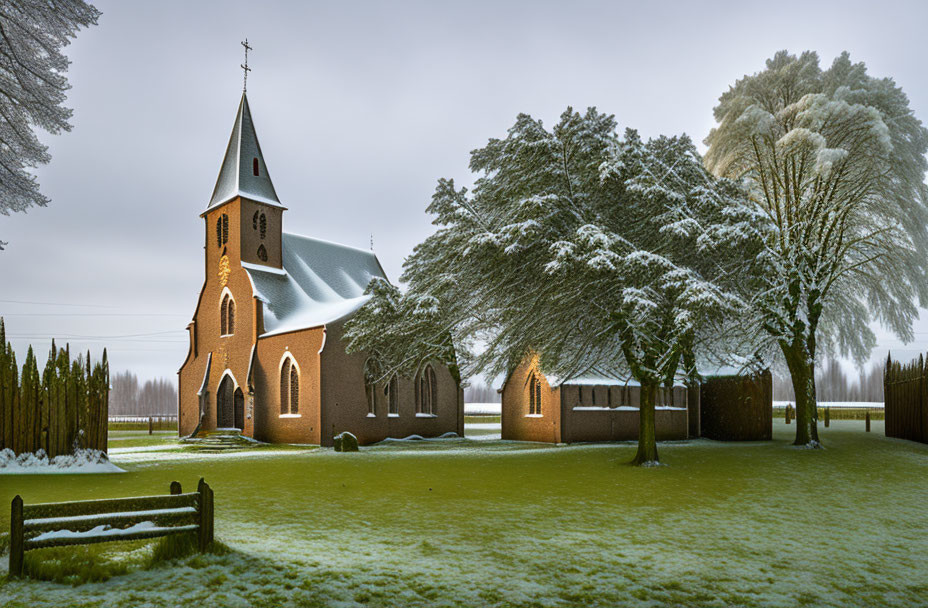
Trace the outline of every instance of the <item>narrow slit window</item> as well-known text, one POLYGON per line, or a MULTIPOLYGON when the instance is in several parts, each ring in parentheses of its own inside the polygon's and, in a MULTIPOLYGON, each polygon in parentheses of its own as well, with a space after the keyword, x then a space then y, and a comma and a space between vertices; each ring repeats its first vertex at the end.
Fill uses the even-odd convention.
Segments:
POLYGON ((253 172, 254 176, 258 176, 260 175, 259 170, 259 162, 257 158, 255 158, 257 157, 253 158, 253 172))
POLYGON ((291 366, 290 375, 290 414, 298 414, 299 410, 299 374, 297 369, 295 366, 291 366))
POLYGON ((391 378, 387 388, 388 406, 388 413, 391 414, 398 415, 398 377, 394 374, 391 378))
POLYGON ((283 364, 281 371, 280 392, 280 412, 282 415, 288 413, 289 400, 290 374, 291 363, 288 358, 283 364))

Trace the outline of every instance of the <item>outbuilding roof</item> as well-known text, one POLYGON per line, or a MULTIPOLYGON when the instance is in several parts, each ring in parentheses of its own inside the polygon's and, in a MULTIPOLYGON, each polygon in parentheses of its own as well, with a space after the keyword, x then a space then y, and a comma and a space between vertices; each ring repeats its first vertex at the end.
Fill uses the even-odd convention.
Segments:
POLYGON ((364 293, 372 278, 387 278, 374 252, 313 238, 287 233, 282 233, 282 269, 247 263, 242 264, 251 279, 254 296, 263 301, 265 336, 325 325, 347 317, 363 305, 370 298, 364 293))

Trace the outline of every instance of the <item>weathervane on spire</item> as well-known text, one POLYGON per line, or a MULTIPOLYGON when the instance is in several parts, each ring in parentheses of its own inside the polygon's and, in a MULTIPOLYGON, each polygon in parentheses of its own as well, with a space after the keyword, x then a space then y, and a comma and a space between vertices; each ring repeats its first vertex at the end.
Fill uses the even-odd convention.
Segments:
POLYGON ((248 51, 253 49, 249 46, 247 38, 241 43, 245 50, 245 61, 241 66, 244 72, 243 88, 243 92, 247 92, 247 73, 252 70, 248 66, 248 51))

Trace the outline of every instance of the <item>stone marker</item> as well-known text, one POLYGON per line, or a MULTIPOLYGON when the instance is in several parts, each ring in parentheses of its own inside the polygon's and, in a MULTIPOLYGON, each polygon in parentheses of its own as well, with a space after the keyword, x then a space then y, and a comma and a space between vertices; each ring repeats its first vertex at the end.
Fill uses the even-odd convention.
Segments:
POLYGON ((359 451, 359 445, 356 436, 349 432, 346 431, 339 434, 334 437, 334 451, 339 452, 355 452, 359 451))

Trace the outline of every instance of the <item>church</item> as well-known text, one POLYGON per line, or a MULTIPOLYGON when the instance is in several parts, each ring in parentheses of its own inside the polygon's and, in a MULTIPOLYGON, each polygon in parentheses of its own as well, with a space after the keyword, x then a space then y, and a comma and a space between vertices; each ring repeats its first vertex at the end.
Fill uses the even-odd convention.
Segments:
POLYGON ((223 429, 265 442, 332 445, 334 436, 348 430, 363 444, 412 435, 433 437, 452 432, 464 436, 463 391, 447 366, 423 360, 413 378, 394 375, 382 379, 375 356, 346 352, 342 338, 344 322, 369 299, 364 292, 372 279, 387 279, 374 252, 282 231, 285 207, 279 200, 261 152, 247 98, 243 93, 214 191, 203 213, 205 280, 189 326, 189 353, 178 373, 179 435, 185 436, 223 429))

